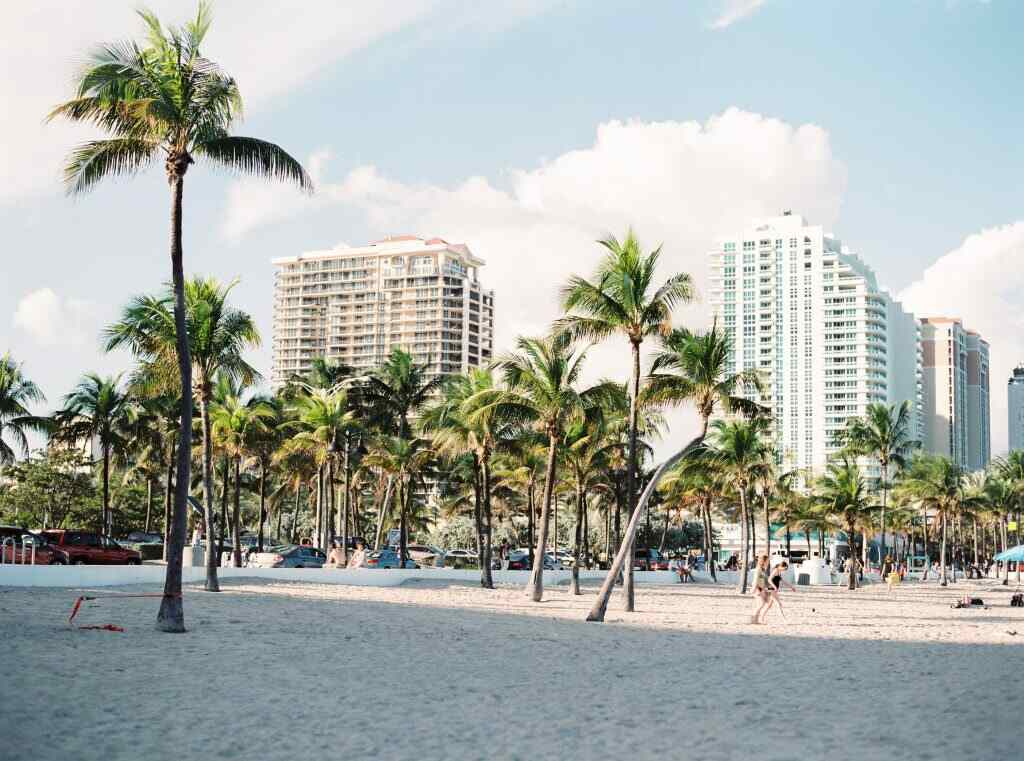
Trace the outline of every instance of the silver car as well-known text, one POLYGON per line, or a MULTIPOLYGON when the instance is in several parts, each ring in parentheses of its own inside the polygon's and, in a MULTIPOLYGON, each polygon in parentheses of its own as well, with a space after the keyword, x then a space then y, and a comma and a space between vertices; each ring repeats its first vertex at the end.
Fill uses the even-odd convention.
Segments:
POLYGON ((247 565, 254 568, 321 568, 327 560, 326 555, 318 548, 300 545, 280 545, 262 553, 255 553, 249 559, 247 565))

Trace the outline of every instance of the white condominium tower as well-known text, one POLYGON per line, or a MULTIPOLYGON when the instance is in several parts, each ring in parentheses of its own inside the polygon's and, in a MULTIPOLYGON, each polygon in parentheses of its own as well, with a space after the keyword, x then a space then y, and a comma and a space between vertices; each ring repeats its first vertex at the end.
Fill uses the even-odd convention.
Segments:
POLYGON ((425 240, 412 236, 398 236, 357 248, 341 247, 272 260, 277 267, 274 300, 272 383, 277 386, 310 368, 312 360, 320 356, 362 369, 380 365, 395 346, 410 352, 417 363, 428 365, 431 374, 458 373, 490 362, 493 349, 493 291, 482 288, 477 275, 484 263, 463 244, 451 244, 439 238, 425 240))
POLYGON ((719 239, 716 249, 710 252, 710 300, 715 318, 733 340, 730 370, 755 369, 761 372, 767 388, 760 401, 770 408, 776 442, 784 468, 820 473, 835 450, 835 436, 851 417, 863 415, 871 402, 895 403, 910 400, 913 410, 912 435, 919 436, 921 421, 920 355, 916 320, 878 287, 873 271, 820 226, 809 225, 803 217, 789 213, 759 221, 719 239))
POLYGON ((959 318, 941 317, 921 318, 921 335, 924 373, 925 449, 948 457, 966 469, 977 470, 984 468, 991 459, 991 436, 989 390, 989 344, 975 332, 965 330, 959 318))
POLYGON ((1008 382, 1007 392, 1008 398, 1008 451, 1024 450, 1024 366, 1017 366, 1008 382))

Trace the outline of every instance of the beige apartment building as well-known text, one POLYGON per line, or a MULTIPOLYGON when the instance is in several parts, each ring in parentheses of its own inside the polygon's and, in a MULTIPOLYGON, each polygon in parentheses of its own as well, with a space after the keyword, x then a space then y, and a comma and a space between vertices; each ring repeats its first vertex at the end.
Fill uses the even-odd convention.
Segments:
POLYGON ((960 319, 948 317, 921 318, 921 337, 923 364, 925 428, 922 442, 926 450, 949 457, 967 470, 983 469, 991 460, 991 432, 989 382, 989 345, 977 332, 965 329, 960 319))
POLYGON ((478 272, 485 262, 471 253, 466 244, 452 244, 440 238, 423 239, 405 234, 355 248, 343 247, 275 259, 272 383, 278 386, 309 369, 314 358, 323 357, 363 369, 379 366, 395 346, 410 352, 417 363, 427 365, 431 374, 459 373, 491 362, 493 350, 494 291, 482 288, 478 272))

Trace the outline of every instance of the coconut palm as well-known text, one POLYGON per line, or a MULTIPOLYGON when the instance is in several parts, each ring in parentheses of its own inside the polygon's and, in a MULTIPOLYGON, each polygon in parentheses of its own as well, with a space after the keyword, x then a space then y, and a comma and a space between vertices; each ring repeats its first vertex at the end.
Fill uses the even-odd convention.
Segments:
POLYGON ((909 400, 890 406, 876 401, 867 406, 864 417, 848 418, 846 429, 840 433, 840 438, 853 453, 877 459, 880 469, 880 488, 882 499, 880 513, 880 530, 881 536, 880 559, 886 556, 886 512, 888 501, 890 467, 903 468, 910 450, 918 443, 912 439, 910 430, 912 409, 909 400))
POLYGON ((413 505, 417 482, 422 480, 423 475, 428 469, 434 457, 428 440, 419 438, 406 439, 399 436, 381 436, 374 442, 365 458, 368 464, 375 465, 394 475, 396 486, 396 500, 399 516, 399 566, 404 568, 408 557, 409 516, 415 514, 417 518, 416 524, 422 523, 423 516, 413 505))
MULTIPOLYGON (((229 134, 233 122, 241 116, 242 102, 236 82, 199 51, 212 22, 208 4, 200 3, 195 19, 181 27, 166 28, 149 11, 139 11, 148 35, 144 47, 133 41, 104 45, 92 54, 76 85, 74 98, 57 106, 48 116, 93 124, 110 137, 85 143, 72 151, 65 168, 65 182, 70 194, 85 193, 106 177, 132 176, 161 159, 171 191, 171 259, 175 346, 182 401, 174 510, 164 595, 156 623, 160 630, 178 632, 185 631, 181 595, 181 560, 184 547, 191 446, 191 357, 187 322, 182 243, 184 178, 190 166, 198 160, 246 174, 292 182, 307 190, 313 185, 303 167, 278 145, 254 138, 229 134)), ((207 587, 216 587, 215 570, 212 577, 208 567, 207 587)))
MULTIPOLYGON (((212 547, 214 516, 213 459, 210 408, 218 375, 222 374, 233 381, 249 386, 259 379, 259 374, 243 357, 243 352, 260 344, 259 334, 250 315, 229 305, 228 298, 235 282, 223 287, 216 279, 195 277, 185 282, 184 295, 186 317, 185 328, 191 349, 189 377, 194 381, 194 392, 199 402, 202 437, 202 477, 204 525, 210 551, 206 553, 206 591, 219 591, 216 560, 212 547)), ((176 297, 172 292, 159 296, 140 296, 132 300, 122 312, 120 319, 105 330, 107 351, 126 347, 148 367, 152 376, 165 378, 174 374, 177 361, 177 319, 173 312, 176 297)), ((179 449, 191 440, 191 431, 188 439, 179 439, 179 449)))
POLYGON ((275 454, 285 437, 285 427, 286 413, 282 399, 277 396, 255 396, 249 402, 249 406, 260 410, 259 415, 262 425, 254 427, 247 441, 247 448, 251 461, 258 467, 259 497, 260 502, 257 526, 257 552, 264 552, 264 531, 267 518, 267 489, 275 454))
POLYGON ((519 337, 516 344, 518 351, 504 355, 495 365, 502 373, 506 388, 496 388, 476 395, 477 406, 469 417, 470 421, 496 412, 511 424, 519 423, 530 426, 548 439, 541 513, 532 564, 531 576, 525 592, 534 602, 540 602, 543 596, 543 565, 553 498, 555 493, 558 447, 567 426, 585 419, 587 415, 595 413, 603 401, 619 393, 616 384, 604 382, 583 390, 577 388, 587 352, 575 350, 574 342, 563 333, 554 337, 536 338, 519 337))
POLYGON ((711 427, 713 444, 712 457, 719 476, 728 482, 738 498, 740 507, 741 539, 742 550, 741 555, 739 588, 741 593, 747 592, 749 560, 747 547, 750 518, 750 505, 751 489, 764 463, 764 452, 766 445, 764 437, 767 427, 765 419, 760 417, 749 420, 715 420, 711 427))
POLYGON ((94 373, 86 373, 73 391, 64 397, 62 407, 55 415, 55 439, 69 443, 90 445, 94 439, 98 440, 101 452, 102 504, 101 524, 103 533, 112 534, 112 513, 110 507, 110 486, 111 462, 114 455, 121 453, 127 442, 128 415, 131 399, 122 387, 120 375, 103 378, 94 373))
MULTIPOLYGON (((854 545, 856 532, 868 519, 874 508, 869 499, 867 487, 856 460, 849 456, 842 456, 829 463, 825 473, 815 484, 814 494, 815 504, 846 532, 851 561, 854 557, 854 545)), ((848 586, 850 590, 856 589, 857 581, 856 563, 851 562, 848 578, 848 586)))
MULTIPOLYGON (((639 462, 638 442, 641 346, 646 338, 658 334, 665 335, 670 331, 672 311, 676 305, 690 301, 693 297, 692 281, 687 273, 674 274, 658 288, 655 283, 656 268, 661 254, 661 246, 646 255, 631 229, 623 241, 610 236, 598 242, 607 251, 592 280, 573 276, 562 290, 562 301, 566 316, 556 321, 555 329, 577 340, 600 341, 615 335, 624 336, 629 342, 631 354, 631 375, 628 389, 630 401, 627 472, 627 509, 631 515, 637 504, 636 488, 639 462)), ((634 608, 632 561, 626 564, 624 585, 626 610, 632 612, 634 608)), ((627 555, 631 555, 634 534, 626 534, 627 555)))
POLYGON ((444 376, 430 376, 428 366, 415 363, 411 354, 399 348, 394 348, 383 365, 371 372, 361 387, 364 402, 379 426, 387 433, 407 439, 412 438, 411 417, 441 389, 445 381, 444 376))
POLYGON ((28 405, 45 401, 45 397, 37 385, 24 375, 21 365, 16 363, 8 352, 0 357, 0 464, 12 463, 16 457, 15 446, 25 458, 29 453, 29 444, 27 434, 31 432, 46 433, 50 431, 50 421, 46 418, 33 415, 29 412, 28 405), (8 434, 13 441, 13 447, 4 440, 8 434))

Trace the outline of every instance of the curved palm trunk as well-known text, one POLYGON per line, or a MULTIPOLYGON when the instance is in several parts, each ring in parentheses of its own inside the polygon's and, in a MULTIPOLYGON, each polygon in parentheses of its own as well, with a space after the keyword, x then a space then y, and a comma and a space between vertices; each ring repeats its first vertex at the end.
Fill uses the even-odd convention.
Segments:
POLYGON ((298 518, 300 506, 302 485, 301 480, 296 480, 294 503, 292 518, 290 528, 290 537, 293 543, 298 540, 298 518))
POLYGON ((163 596, 156 622, 158 630, 169 632, 185 632, 184 612, 181 594, 183 550, 185 539, 187 502, 190 471, 192 412, 192 398, 191 359, 186 328, 182 241, 182 207, 184 164, 179 172, 169 175, 172 187, 171 240, 172 286, 174 297, 174 313, 176 340, 176 351, 180 377, 181 399, 181 415, 179 423, 176 481, 163 596))
MULTIPOLYGON (((627 535, 632 535, 636 530, 641 512, 651 498, 664 474, 678 462, 702 444, 704 437, 703 433, 660 465, 645 488, 626 528, 627 535)), ((627 559, 627 546, 623 543, 609 569, 596 600, 586 619, 589 622, 603 622, 616 578, 627 559)), ((627 560, 632 564, 632 557, 627 560)))
POLYGON ((378 552, 381 548, 381 544, 383 536, 383 528, 385 516, 394 491, 394 481, 393 476, 388 475, 385 490, 378 512, 374 548, 378 552))
POLYGON ((152 516, 152 510, 154 501, 153 484, 153 478, 151 475, 147 475, 146 481, 147 491, 147 505, 145 521, 145 532, 148 533, 150 532, 152 516))
POLYGON ((239 569, 242 565, 241 561, 240 522, 240 466, 241 458, 240 455, 235 457, 234 470, 234 488, 232 516, 232 544, 233 566, 239 569))
POLYGON ((528 484, 527 500, 528 516, 528 530, 527 547, 533 547, 535 543, 535 506, 534 504, 535 490, 534 476, 531 475, 528 484))
POLYGON ((489 452, 485 451, 481 457, 482 505, 482 520, 483 528, 481 560, 481 585, 485 588, 494 589, 491 565, 492 547, 492 516, 490 458, 489 452))
POLYGON ((203 441, 202 442, 202 465, 203 513, 205 540, 205 548, 204 555, 206 570, 205 591, 220 592, 215 554, 213 550, 214 522, 214 495, 212 471, 212 436, 209 409, 210 396, 208 383, 203 382, 200 395, 200 411, 203 441))
POLYGON ((542 507, 532 565, 531 575, 526 588, 526 594, 535 602, 541 602, 543 595, 543 569, 554 486, 556 467, 557 432, 550 432, 548 452, 545 475, 544 488, 542 507))
MULTIPOLYGON (((640 380, 640 342, 631 341, 632 357, 632 373, 630 391, 629 444, 627 470, 627 508, 632 517, 637 504, 636 497, 636 484, 638 464, 637 442, 638 436, 638 400, 640 380)), ((634 524, 632 532, 627 528, 626 544, 628 561, 623 569, 624 577, 623 585, 626 612, 633 612, 635 608, 633 547, 636 529, 634 524)), ((634 523, 631 516, 630 526, 634 523)))

